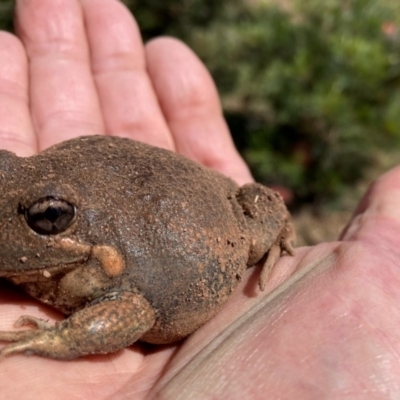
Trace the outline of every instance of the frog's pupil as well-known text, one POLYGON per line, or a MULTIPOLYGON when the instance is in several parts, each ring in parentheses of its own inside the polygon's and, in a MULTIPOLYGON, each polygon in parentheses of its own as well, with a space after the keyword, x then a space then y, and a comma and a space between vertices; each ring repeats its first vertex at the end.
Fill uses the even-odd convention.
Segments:
POLYGON ((54 223, 62 214, 63 213, 61 209, 58 209, 54 207, 51 206, 47 208, 44 214, 45 218, 50 221, 54 223))

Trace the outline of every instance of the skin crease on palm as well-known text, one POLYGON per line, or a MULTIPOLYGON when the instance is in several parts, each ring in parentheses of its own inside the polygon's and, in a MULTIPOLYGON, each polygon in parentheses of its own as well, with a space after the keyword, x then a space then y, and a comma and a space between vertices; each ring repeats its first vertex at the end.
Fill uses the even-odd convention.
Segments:
MULTIPOLYGON (((258 269, 250 269, 237 291, 219 314, 182 343, 157 347, 136 345, 115 354, 89 357, 69 362, 17 355, 0 363, 0 395, 7 399, 31 398, 50 399, 221 399, 399 399, 400 393, 400 167, 385 174, 371 186, 339 241, 297 250, 296 257, 282 257, 265 291, 260 293, 257 287, 258 269)), ((204 66, 186 46, 174 39, 159 38, 143 46, 138 29, 130 14, 118 0, 19 0, 16 5, 16 36, 4 32, 0 34, 0 147, 28 156, 61 141, 80 135, 105 134, 125 136, 176 151, 231 177, 241 184, 252 180, 246 166, 235 149, 223 118, 216 89, 204 66)), ((56 320, 63 317, 2 282, 0 330, 10 329, 21 313, 56 320)))

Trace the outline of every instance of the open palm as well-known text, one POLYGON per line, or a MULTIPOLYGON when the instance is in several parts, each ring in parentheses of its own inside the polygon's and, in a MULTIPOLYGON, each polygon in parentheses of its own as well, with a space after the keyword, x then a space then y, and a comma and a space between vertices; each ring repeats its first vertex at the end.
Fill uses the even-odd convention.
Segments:
MULTIPOLYGON (((112 355, 88 357, 68 362, 16 355, 0 363, 0 395, 8 399, 29 398, 54 399, 88 398, 239 399, 344 399, 400 398, 400 290, 400 168, 396 168, 377 181, 366 195, 340 241, 297 250, 296 258, 282 257, 265 292, 259 293, 257 287, 257 270, 250 269, 234 296, 217 316, 182 343, 157 347, 136 345, 112 355)), ((126 136, 178 152, 231 177, 241 184, 252 180, 248 170, 236 151, 222 116, 218 96, 209 74, 193 53, 179 41, 162 37, 143 46, 137 26, 127 10, 116 0, 19 0, 17 4, 17 37, 0 32, 0 146, 23 156, 31 155, 51 145, 73 137, 91 134, 104 134, 126 136)), ((62 316, 2 284, 1 289, 1 311, 0 330, 10 329, 21 313, 58 319, 62 316)))

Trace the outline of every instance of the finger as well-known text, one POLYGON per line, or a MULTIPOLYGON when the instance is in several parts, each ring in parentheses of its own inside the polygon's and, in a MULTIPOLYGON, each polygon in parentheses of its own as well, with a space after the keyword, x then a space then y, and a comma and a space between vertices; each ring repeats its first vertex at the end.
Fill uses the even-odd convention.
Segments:
POLYGON ((138 27, 127 9, 119 2, 115 0, 82 0, 82 4, 91 51, 92 66, 101 103, 107 133, 114 135, 130 137, 145 142, 172 150, 174 145, 171 135, 159 105, 146 69, 143 45, 138 27))
POLYGON ((241 183, 250 182, 252 178, 246 165, 236 150, 222 113, 218 93, 210 75, 202 63, 194 53, 180 41, 170 38, 162 38, 151 41, 146 47, 146 54, 148 65, 148 70, 158 97, 163 112, 174 137, 177 151, 205 165, 215 169, 231 177, 241 183))
POLYGON ((376 241, 376 238, 385 240, 397 248, 400 237, 400 165, 383 175, 372 184, 357 208, 350 222, 340 237, 344 240, 369 239, 376 241))
POLYGON ((28 103, 27 61, 25 52, 19 40, 14 36, 5 32, 0 32, 0 119, 1 123, 0 130, 0 147, 7 150, 12 151, 21 156, 28 156, 36 153, 36 140, 31 122, 28 103))
POLYGON ((40 150, 53 144, 73 137, 103 132, 103 124, 97 94, 91 72, 86 36, 80 4, 75 0, 19 0, 16 7, 17 15, 17 31, 26 48, 29 59, 29 66, 31 111, 40 150))

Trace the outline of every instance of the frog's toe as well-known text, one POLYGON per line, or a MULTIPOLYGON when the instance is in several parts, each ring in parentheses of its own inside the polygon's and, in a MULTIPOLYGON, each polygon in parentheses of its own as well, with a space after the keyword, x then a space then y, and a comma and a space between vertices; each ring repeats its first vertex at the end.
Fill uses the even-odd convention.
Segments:
POLYGON ((24 352, 24 353, 29 354, 29 350, 33 350, 31 348, 31 344, 29 339, 24 339, 26 340, 15 341, 17 342, 7 345, 0 350, 0 360, 2 360, 6 357, 11 355, 24 352))
POLYGON ((38 331, 29 329, 28 330, 14 331, 0 331, 0 342, 16 342, 30 338, 37 335, 38 331))
POLYGON ((46 329, 50 329, 53 325, 46 320, 45 320, 35 317, 27 315, 23 315, 25 316, 21 316, 15 323, 14 326, 18 328, 21 327, 25 326, 29 326, 34 327, 34 328, 43 330, 46 329))
POLYGON ((295 233, 292 225, 289 221, 283 229, 281 234, 278 239, 271 247, 264 262, 259 280, 259 286, 261 291, 264 291, 266 284, 270 277, 273 268, 278 261, 283 251, 287 252, 289 255, 293 256, 295 252, 293 245, 295 241, 295 233))
MULTIPOLYGON (((41 331, 48 329, 52 326, 49 322, 35 317, 25 315, 27 316, 22 316, 14 323, 15 327, 19 327, 28 326, 34 327, 36 329, 28 329, 16 331, 0 331, 0 341, 7 342, 18 342, 13 345, 9 345, 4 347, 0 352, 0 358, 4 358, 10 350, 9 348, 17 348, 16 344, 20 343, 31 340, 31 339, 40 334, 41 331)), ((18 352, 17 350, 12 352, 18 352)))
POLYGON ((8 356, 19 353, 45 355, 49 354, 49 348, 56 352, 61 354, 66 352, 66 348, 60 353, 60 349, 57 347, 63 347, 64 344, 57 335, 57 331, 55 327, 41 329, 40 326, 43 323, 50 325, 44 321, 37 318, 24 316, 16 322, 22 325, 34 325, 39 329, 30 329, 18 331, 4 331, 0 332, 0 341, 14 342, 3 347, 0 351, 0 360, 8 356))
POLYGON ((296 241, 296 237, 295 232, 293 226, 290 222, 288 222, 285 227, 282 233, 281 238, 280 249, 281 247, 282 251, 286 251, 289 255, 293 256, 295 252, 294 248, 294 244, 296 241))
POLYGON ((267 257, 262 267, 262 269, 259 280, 259 286, 261 291, 264 291, 265 289, 266 284, 270 277, 272 269, 280 257, 281 253, 281 247, 279 243, 275 243, 270 249, 268 253, 267 257))

